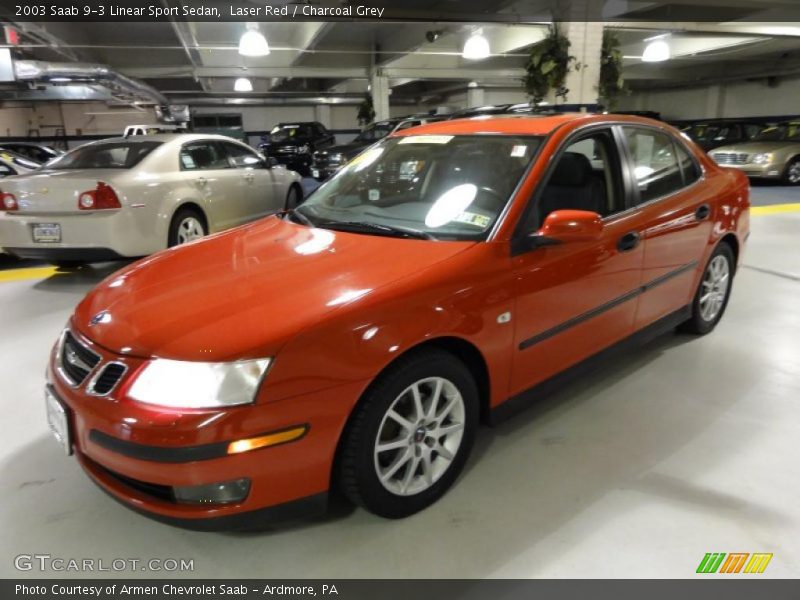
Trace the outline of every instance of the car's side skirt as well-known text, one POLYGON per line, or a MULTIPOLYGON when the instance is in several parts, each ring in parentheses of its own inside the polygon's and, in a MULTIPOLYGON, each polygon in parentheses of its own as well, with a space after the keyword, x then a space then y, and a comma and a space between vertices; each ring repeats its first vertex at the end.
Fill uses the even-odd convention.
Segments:
POLYGON ((533 403, 550 395, 582 376, 595 370, 612 359, 669 331, 690 318, 692 313, 691 305, 686 305, 625 338, 557 374, 530 388, 511 397, 491 410, 489 421, 491 425, 495 425, 513 416, 533 403))

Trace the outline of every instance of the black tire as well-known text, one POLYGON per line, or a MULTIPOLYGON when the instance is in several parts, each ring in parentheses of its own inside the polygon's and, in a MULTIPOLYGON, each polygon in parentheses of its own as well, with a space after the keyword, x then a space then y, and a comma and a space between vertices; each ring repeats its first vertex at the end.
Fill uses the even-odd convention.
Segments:
POLYGON ((706 334, 713 330, 722 317, 727 306, 732 288, 735 265, 734 253, 730 245, 725 242, 721 242, 716 247, 704 268, 702 276, 692 302, 692 317, 682 324, 679 329, 685 332, 700 335, 706 334), (722 257, 727 263, 727 287, 721 304, 716 312, 708 318, 704 317, 701 301, 708 288, 706 282, 710 270, 717 257, 722 257))
POLYGON ((303 200, 302 196, 302 192, 297 185, 291 185, 287 193, 287 196, 285 202, 285 210, 291 210, 295 208, 301 204, 303 200))
POLYGON ((87 264, 83 261, 77 260, 54 260, 50 263, 60 269, 76 269, 87 264))
MULTIPOLYGON (((338 456, 336 479, 339 488, 348 499, 375 514, 389 518, 402 518, 415 513, 433 504, 452 486, 466 463, 475 438, 479 417, 479 395, 476 383, 470 372, 462 362, 448 352, 432 348, 418 351, 403 357, 378 376, 362 398, 350 418, 344 432, 338 456), (399 406, 396 402, 413 402, 411 398, 402 393, 412 385, 428 378, 441 378, 459 392, 462 400, 463 414, 462 435, 450 459, 445 459, 443 454, 438 454, 436 448, 448 443, 446 434, 439 433, 431 427, 419 426, 411 433, 400 425, 398 439, 407 437, 411 459, 397 473, 404 480, 411 464, 415 466, 410 478, 430 487, 405 495, 400 495, 391 491, 380 482, 375 450, 379 435, 391 421, 384 422, 391 407, 399 406), (443 470, 431 484, 424 479, 424 462, 414 462, 427 449, 431 458, 427 465, 437 464, 443 470), (443 436, 435 442, 428 438, 417 440, 417 433, 443 436)), ((459 423, 448 416, 442 420, 443 426, 451 428, 459 423)), ((453 401, 440 394, 439 411, 445 412, 443 407, 453 401)), ((422 386, 429 386, 433 387, 433 383, 423 382, 422 386)), ((397 459, 389 455, 386 459, 390 462, 397 459)))
POLYGON ((800 157, 794 157, 787 165, 782 176, 782 181, 785 185, 794 186, 800 185, 800 157))
POLYGON ((195 209, 187 207, 188 208, 180 208, 174 215, 170 224, 168 235, 168 247, 174 247, 186 242, 181 237, 181 230, 183 226, 189 219, 193 219, 202 232, 202 236, 208 235, 208 226, 204 215, 195 209))

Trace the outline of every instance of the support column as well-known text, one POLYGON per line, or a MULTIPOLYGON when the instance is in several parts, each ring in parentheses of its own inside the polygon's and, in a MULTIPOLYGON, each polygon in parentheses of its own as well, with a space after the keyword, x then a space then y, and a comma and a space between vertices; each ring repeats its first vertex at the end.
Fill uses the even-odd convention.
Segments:
POLYGON ((384 120, 390 118, 389 107, 389 96, 391 92, 389 85, 388 78, 382 74, 382 69, 375 69, 372 73, 370 78, 371 92, 375 113, 375 121, 384 120))
POLYGON ((486 105, 485 98, 485 90, 480 87, 467 87, 467 96, 466 107, 478 107, 486 105))
POLYGON ((604 26, 599 13, 598 3, 587 0, 570 0, 566 2, 559 2, 553 12, 554 19, 559 21, 560 31, 572 42, 568 52, 576 58, 566 79, 565 86, 569 90, 566 101, 567 107, 572 110, 596 110, 598 103, 598 89, 600 77, 601 55, 604 26), (576 65, 582 67, 577 70, 576 65))
POLYGON ((316 104, 315 107, 315 120, 323 124, 326 128, 331 129, 331 106, 328 104, 316 104))

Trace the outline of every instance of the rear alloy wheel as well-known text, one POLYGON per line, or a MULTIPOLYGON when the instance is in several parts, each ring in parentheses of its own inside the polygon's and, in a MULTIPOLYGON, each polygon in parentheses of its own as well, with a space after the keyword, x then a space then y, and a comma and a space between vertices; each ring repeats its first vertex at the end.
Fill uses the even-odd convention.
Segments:
POLYGON ((182 209, 174 216, 170 227, 168 245, 172 247, 184 244, 201 238, 207 235, 207 228, 202 218, 196 211, 189 209, 182 209))
POLYGON ((339 483, 342 490, 351 500, 378 515, 391 518, 405 517, 421 510, 432 504, 448 490, 464 467, 475 437, 479 412, 477 387, 469 371, 457 358, 442 350, 431 349, 418 352, 399 361, 378 378, 357 407, 345 431, 339 462, 339 483))
POLYGON ((683 329, 691 333, 704 334, 710 332, 720 320, 725 310, 730 296, 734 267, 734 256, 731 247, 726 243, 720 243, 711 255, 704 272, 694 299, 692 309, 692 317, 683 325, 683 329))
POLYGON ((795 158, 787 165, 786 170, 784 176, 784 180, 786 184, 791 185, 796 185, 800 184, 800 158, 795 158))

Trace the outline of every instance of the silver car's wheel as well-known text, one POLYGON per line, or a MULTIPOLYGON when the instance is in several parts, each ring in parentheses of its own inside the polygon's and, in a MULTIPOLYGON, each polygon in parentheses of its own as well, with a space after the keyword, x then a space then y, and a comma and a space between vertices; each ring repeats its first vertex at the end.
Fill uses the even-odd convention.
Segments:
POLYGON ((788 165, 785 177, 787 182, 792 185, 800 184, 800 159, 795 159, 788 165))
POLYGON ((178 244, 182 244, 204 237, 205 233, 202 223, 195 216, 188 216, 179 222, 177 232, 177 238, 178 244))
POLYGON ((718 315, 727 297, 730 284, 730 267, 726 255, 717 255, 709 262, 702 281, 699 302, 701 317, 708 322, 712 322, 718 315))
POLYGON ((170 225, 168 237, 168 246, 172 247, 184 244, 204 237, 208 232, 203 215, 197 210, 190 207, 186 207, 181 209, 174 215, 170 225))
POLYGON ((463 398, 457 387, 450 381, 441 377, 430 377, 417 381, 405 389, 392 403, 380 424, 373 451, 374 464, 379 481, 391 493, 401 496, 413 495, 425 491, 438 481, 449 468, 461 445, 464 431, 465 407, 463 398))

